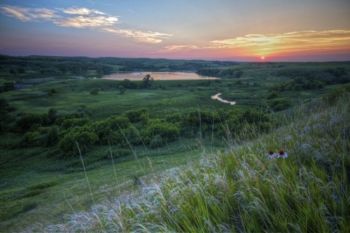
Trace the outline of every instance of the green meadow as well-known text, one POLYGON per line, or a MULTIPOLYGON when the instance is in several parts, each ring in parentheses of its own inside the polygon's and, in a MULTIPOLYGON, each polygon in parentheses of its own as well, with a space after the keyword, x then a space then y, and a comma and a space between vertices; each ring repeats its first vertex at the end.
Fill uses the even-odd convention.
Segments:
POLYGON ((152 59, 16 57, 0 56, 0 103, 1 107, 0 142, 0 232, 16 232, 24 230, 58 232, 236 232, 345 232, 349 229, 349 181, 349 97, 350 63, 246 63, 152 59), (117 72, 135 72, 139 71, 194 72, 200 75, 220 78, 216 80, 164 80, 118 81, 101 79, 106 75, 117 72), (286 150, 290 156, 286 159, 267 160, 266 155, 269 150, 286 150), (210 98, 220 92, 224 99, 236 101, 237 105, 229 105, 210 98), (112 211, 112 221, 107 215, 108 210, 112 211), (148 187, 155 192, 151 193, 144 191, 148 187), (81 223, 74 222, 80 215, 81 223))

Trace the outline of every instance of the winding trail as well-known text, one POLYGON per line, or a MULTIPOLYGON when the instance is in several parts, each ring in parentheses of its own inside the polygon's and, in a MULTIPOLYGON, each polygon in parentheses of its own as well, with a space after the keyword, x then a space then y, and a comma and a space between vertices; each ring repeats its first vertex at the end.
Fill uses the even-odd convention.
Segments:
POLYGON ((223 93, 218 93, 216 94, 212 96, 211 95, 211 99, 220 101, 220 102, 232 105, 236 105, 236 101, 230 101, 223 99, 220 97, 222 94, 223 93))

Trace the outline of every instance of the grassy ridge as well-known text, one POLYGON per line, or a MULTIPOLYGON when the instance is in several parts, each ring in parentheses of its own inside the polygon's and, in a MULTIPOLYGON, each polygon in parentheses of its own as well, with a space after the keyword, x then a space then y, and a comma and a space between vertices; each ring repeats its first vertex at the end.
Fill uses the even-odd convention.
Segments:
MULTIPOLYGON (((300 103, 308 102, 344 85, 344 80, 348 80, 350 72, 349 63, 271 63, 254 64, 250 63, 235 64, 215 64, 220 69, 228 69, 222 79, 213 81, 155 81, 152 87, 145 89, 138 83, 121 91, 120 87, 124 82, 94 79, 96 75, 89 71, 89 76, 79 72, 58 75, 39 71, 46 66, 43 60, 41 65, 35 68, 28 65, 22 72, 15 67, 3 66, 9 72, 5 76, 0 72, 0 79, 17 81, 15 90, 8 90, 0 93, 1 116, 0 125, 0 154, 0 232, 4 231, 17 232, 39 220, 43 224, 63 222, 68 214, 89 210, 91 206, 108 200, 112 201, 123 192, 128 193, 135 188, 135 179, 148 174, 154 174, 164 170, 199 158, 203 151, 220 150, 228 144, 236 149, 237 137, 235 127, 228 128, 226 134, 217 136, 213 130, 222 126, 238 126, 245 120, 238 117, 247 110, 261 110, 276 118, 277 125, 284 124, 286 130, 276 132, 267 137, 271 139, 270 144, 264 144, 266 148, 259 150, 247 150, 254 158, 264 156, 268 150, 283 147, 290 153, 293 148, 303 148, 315 152, 315 158, 325 158, 325 148, 316 153, 311 144, 290 145, 286 142, 278 143, 272 141, 290 135, 291 129, 307 126, 309 117, 317 112, 330 110, 329 106, 322 106, 308 111, 309 115, 287 109, 300 103), (145 146, 144 136, 138 136, 143 142, 139 145, 133 143, 121 146, 112 142, 110 147, 99 142, 82 152, 87 173, 84 173, 78 153, 73 159, 64 157, 57 144, 45 142, 50 132, 61 132, 75 125, 67 126, 59 121, 49 123, 50 110, 57 110, 57 117, 81 117, 94 123, 106 120, 112 116, 120 116, 133 110, 148 109, 150 119, 161 118, 165 120, 186 120, 184 125, 180 124, 186 134, 180 135, 177 141, 168 143, 158 148, 153 148, 150 143, 145 146), (45 116, 45 120, 37 124, 20 124, 27 114, 45 116), (210 99, 210 95, 221 92, 225 99, 237 101, 237 105, 232 106, 210 99), (214 124, 212 112, 229 113, 232 109, 234 113, 229 117, 222 117, 214 124), (280 110, 284 110, 294 118, 278 119, 284 113, 280 110), (314 83, 319 77, 324 79, 323 88, 319 88, 318 82, 314 83), (287 125, 300 120, 303 124, 294 126, 289 129, 287 125), (17 131, 21 125, 28 129, 17 131), (187 123, 187 116, 195 116, 187 123), (111 160, 110 151, 113 151, 114 161, 111 160), (238 77, 235 73, 239 70, 243 72, 238 77), (311 82, 303 82, 304 78, 311 82), (95 89, 98 93, 92 94, 95 89)), ((181 225, 192 224, 197 217, 212 221, 213 226, 219 226, 219 222, 230 226, 237 225, 236 219, 228 212, 223 212, 227 219, 219 216, 217 220, 212 220, 208 215, 219 214, 211 210, 205 215, 185 216, 185 212, 180 212, 189 224, 179 219, 172 220, 164 217, 165 212, 161 212, 161 220, 156 216, 145 216, 149 221, 138 219, 133 212, 138 210, 131 210, 130 215, 126 212, 120 230, 129 231, 134 230, 137 222, 148 227, 162 225, 164 229, 181 231, 199 229, 192 225, 182 230, 181 225)), ((242 157, 236 161, 238 167, 225 168, 224 164, 230 164, 231 160, 223 160, 222 166, 217 161, 214 169, 187 171, 194 172, 198 175, 232 177, 228 171, 217 173, 229 169, 239 168, 246 154, 242 152, 242 157)), ((103 213, 97 214, 105 224, 98 223, 95 227, 86 225, 90 229, 103 231, 104 227, 112 231, 119 228, 115 226, 116 222, 105 217, 103 213)), ((332 137, 319 139, 329 131, 321 131, 315 138, 325 147, 329 147, 330 142, 339 136, 339 132, 332 137)), ((243 139, 260 137, 259 131, 253 127, 242 132, 243 139)), ((68 220, 70 225, 67 229, 80 230, 79 222, 85 224, 84 220, 68 220)), ((177 171, 184 185, 188 185, 186 172, 177 171)), ((90 216, 87 224, 96 224, 95 217, 83 212, 80 216, 90 216)), ((188 211, 195 211, 191 206, 197 206, 196 201, 187 202, 188 211)), ((106 203, 104 208, 113 213, 115 205, 106 203)), ((305 141, 314 136, 305 127, 305 141)), ((140 133, 146 129, 145 125, 135 123, 140 133)), ((168 206, 149 206, 159 215, 157 208, 164 209, 168 206)), ((167 192, 172 193, 170 186, 168 192, 162 185, 162 195, 167 192)), ((256 142, 239 148, 255 147, 256 142)), ((180 185, 175 185, 174 190, 185 188, 180 185)), ((171 216, 175 216, 173 210, 167 209, 171 216)), ((146 187, 144 192, 155 190, 146 187)), ((212 67, 203 62, 206 69, 212 67)), ((292 142, 298 136, 292 135, 292 142)), ((269 162, 264 162, 264 166, 268 166, 269 162)), ((318 124, 311 121, 310 125, 318 124)), ((232 210, 237 211, 237 205, 232 210)), ((189 181, 195 185, 196 181, 189 181)))
POLYGON ((51 231, 132 232, 255 232, 349 232, 350 228, 349 172, 350 168, 349 152, 350 148, 350 110, 349 95, 345 95, 333 104, 316 102, 296 110, 285 119, 285 125, 279 129, 256 140, 242 145, 233 145, 229 151, 215 157, 207 158, 184 168, 172 169, 155 178, 152 184, 144 186, 138 194, 122 196, 112 202, 94 206, 91 211, 77 213, 69 217, 67 224, 51 225, 44 229, 51 231), (290 156, 286 159, 269 160, 266 155, 269 150, 283 147, 290 156))

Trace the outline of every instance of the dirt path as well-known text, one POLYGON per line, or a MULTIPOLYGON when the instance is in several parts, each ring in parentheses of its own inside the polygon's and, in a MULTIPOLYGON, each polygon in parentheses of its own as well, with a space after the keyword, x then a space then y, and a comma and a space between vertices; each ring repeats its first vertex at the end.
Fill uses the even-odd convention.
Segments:
POLYGON ((223 99, 220 97, 222 94, 223 93, 218 93, 215 95, 211 96, 211 99, 220 101, 220 102, 232 105, 235 105, 236 103, 236 101, 230 101, 223 99))

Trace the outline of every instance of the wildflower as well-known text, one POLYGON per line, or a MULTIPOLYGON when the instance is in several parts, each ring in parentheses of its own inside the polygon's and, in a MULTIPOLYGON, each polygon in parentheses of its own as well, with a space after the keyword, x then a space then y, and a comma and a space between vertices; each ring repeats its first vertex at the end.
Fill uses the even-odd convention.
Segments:
POLYGON ((285 151, 281 150, 280 150, 278 154, 278 157, 281 158, 287 158, 288 156, 288 155, 285 151))
POLYGON ((273 152, 274 151, 269 151, 268 156, 269 159, 273 159, 277 157, 279 155, 273 152))

